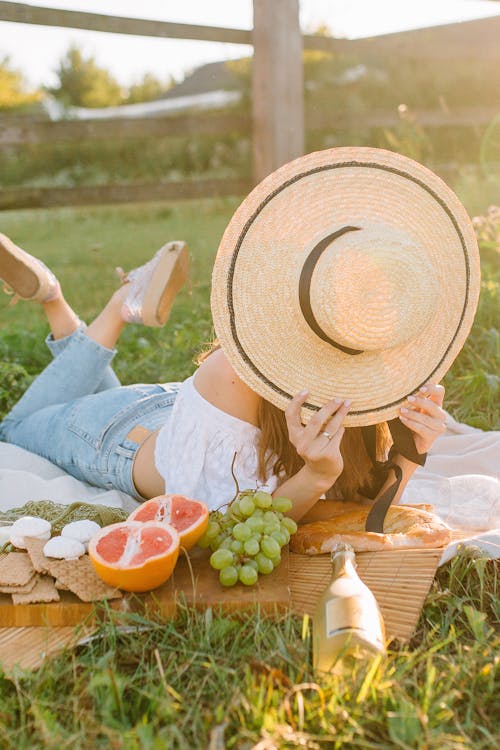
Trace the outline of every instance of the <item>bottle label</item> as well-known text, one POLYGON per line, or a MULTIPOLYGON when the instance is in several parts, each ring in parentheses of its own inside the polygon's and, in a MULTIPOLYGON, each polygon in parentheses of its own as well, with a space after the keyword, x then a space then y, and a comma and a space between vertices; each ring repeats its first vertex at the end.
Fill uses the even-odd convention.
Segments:
POLYGON ((366 631, 373 636, 380 632, 381 623, 377 610, 373 607, 369 607, 363 606, 363 601, 356 597, 330 599, 326 604, 325 611, 326 638, 331 638, 334 634, 340 630, 354 628, 358 630, 366 631))

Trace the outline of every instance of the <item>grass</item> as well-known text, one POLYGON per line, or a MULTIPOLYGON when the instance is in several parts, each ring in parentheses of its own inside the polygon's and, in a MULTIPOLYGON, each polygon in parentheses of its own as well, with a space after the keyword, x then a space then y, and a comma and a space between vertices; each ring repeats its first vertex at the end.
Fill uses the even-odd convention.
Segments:
MULTIPOLYGON (((270 750, 274 748, 393 748, 425 750, 486 750, 499 745, 498 661, 500 608, 498 603, 497 565, 470 549, 441 568, 428 597, 415 636, 410 644, 391 644, 387 660, 320 680, 311 670, 309 631, 301 618, 288 616, 273 621, 257 611, 234 619, 211 610, 201 614, 182 607, 175 621, 163 623, 110 613, 102 625, 99 638, 50 660, 33 672, 0 673, 0 748, 34 748, 73 749, 122 748, 126 750, 201 749, 270 750)), ((210 269, 222 231, 238 202, 234 199, 192 203, 3 213, 1 229, 51 264, 64 284, 70 302, 86 320, 96 314, 114 287, 113 266, 130 267, 148 258, 167 239, 186 238, 192 251, 192 286, 180 294, 166 330, 126 330, 115 365, 123 382, 180 380, 193 371, 193 356, 211 336, 209 301, 210 269)), ((493 215, 478 230, 481 236, 483 279, 479 311, 470 338, 446 378, 447 406, 456 417, 487 429, 500 426, 498 363, 500 340, 497 317, 499 285, 496 224, 493 215)), ((4 412, 50 357, 42 341, 46 326, 37 307, 22 303, 10 310, 7 298, 0 300, 0 412, 4 412)))

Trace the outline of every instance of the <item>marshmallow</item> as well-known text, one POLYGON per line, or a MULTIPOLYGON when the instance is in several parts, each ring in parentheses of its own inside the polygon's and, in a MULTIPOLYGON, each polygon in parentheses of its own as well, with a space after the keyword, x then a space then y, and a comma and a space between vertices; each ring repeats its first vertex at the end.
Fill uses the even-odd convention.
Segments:
POLYGON ((44 545, 43 554, 47 557, 70 560, 80 558, 85 552, 85 548, 84 544, 75 539, 72 539, 68 537, 56 536, 51 539, 44 545))
POLYGON ((23 516, 14 522, 10 530, 10 541, 15 547, 26 550, 25 537, 36 538, 42 540, 46 540, 50 539, 51 533, 51 524, 47 521, 40 518, 29 516, 23 516))

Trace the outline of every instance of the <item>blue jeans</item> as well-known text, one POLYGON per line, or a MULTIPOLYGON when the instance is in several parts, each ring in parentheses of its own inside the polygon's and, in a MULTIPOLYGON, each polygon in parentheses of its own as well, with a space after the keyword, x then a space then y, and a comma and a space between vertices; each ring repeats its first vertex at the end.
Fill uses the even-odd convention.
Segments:
POLYGON ((82 327, 68 337, 55 341, 49 336, 47 343, 54 356, 53 360, 36 378, 18 402, 0 424, 0 440, 17 445, 46 458, 76 478, 105 489, 115 489, 125 492, 138 499, 143 499, 136 491, 132 477, 132 466, 139 444, 128 438, 128 434, 137 424, 154 431, 165 424, 170 417, 179 386, 175 383, 160 385, 141 384, 121 386, 110 365, 116 352, 100 345, 85 335, 82 327))

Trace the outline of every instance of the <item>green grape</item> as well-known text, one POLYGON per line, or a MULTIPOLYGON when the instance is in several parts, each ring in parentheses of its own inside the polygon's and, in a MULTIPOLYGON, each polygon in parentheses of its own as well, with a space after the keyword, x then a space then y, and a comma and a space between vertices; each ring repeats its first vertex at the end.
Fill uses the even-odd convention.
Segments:
POLYGON ((232 565, 234 561, 234 555, 230 550, 226 549, 219 549, 212 553, 210 560, 210 564, 214 569, 219 570, 232 565))
POLYGON ((252 534, 251 529, 244 523, 237 523, 234 527, 232 532, 235 539, 244 542, 250 538, 252 534))
POLYGON ((246 495, 241 498, 239 502, 239 506, 241 514, 246 517, 251 517, 255 510, 255 504, 250 496, 246 495))
POLYGON ((253 567, 257 572, 258 570, 258 565, 254 557, 251 558, 244 561, 246 562, 243 564, 253 567))
POLYGON ((259 518, 254 515, 245 520, 245 524, 251 529, 252 533, 261 533, 264 529, 264 522, 263 518, 259 518))
POLYGON ((291 536, 292 535, 296 532, 298 527, 296 522, 292 519, 288 517, 284 517, 281 522, 282 525, 287 529, 291 536))
POLYGON ((291 536, 287 528, 282 526, 281 528, 280 526, 280 531, 284 536, 285 541, 284 542, 282 546, 284 546, 289 543, 290 539, 290 535, 291 536))
POLYGON ((271 507, 273 498, 272 498, 271 494, 261 491, 257 491, 254 496, 254 501, 257 507, 261 509, 266 509, 271 507))
POLYGON ((274 568, 273 562, 261 552, 260 552, 255 556, 255 560, 257 563, 259 573, 266 575, 272 572, 274 568))
POLYGON ((264 521, 266 525, 275 525, 280 523, 280 519, 279 517, 275 512, 271 511, 266 511, 264 514, 264 521))
POLYGON ((259 541, 255 537, 251 537, 251 538, 244 542, 244 550, 247 555, 254 556, 259 552, 260 548, 259 541))
POLYGON ((272 532, 271 532, 270 536, 275 540, 277 541, 281 548, 282 547, 287 543, 287 540, 284 532, 280 530, 276 530, 272 532))
POLYGON ((258 507, 257 507, 252 517, 255 518, 263 519, 264 515, 264 510, 258 507))
POLYGON ((238 555, 243 553, 244 549, 243 543, 239 540, 233 539, 230 546, 231 551, 238 555))
POLYGON ((237 498, 233 501, 232 501, 228 508, 228 514, 231 513, 237 516, 241 513, 240 512, 239 498, 237 498))
POLYGON ((291 510, 292 506, 292 502, 289 498, 283 497, 277 497, 272 499, 272 509, 281 513, 285 513, 291 510))
POLYGON ((274 568, 275 568, 280 564, 281 560, 281 553, 277 555, 270 558, 273 564, 274 568))
POLYGON ((234 565, 230 565, 220 570, 219 575, 219 580, 222 585, 228 587, 233 586, 237 583, 239 576, 238 569, 234 565))
POLYGON ((280 555, 280 546, 277 541, 273 538, 269 536, 264 536, 260 544, 261 550, 263 554, 271 559, 280 555))
POLYGON ((226 536, 223 540, 219 546, 219 549, 231 550, 231 548, 232 540, 230 536, 226 536))
POLYGON ((221 528, 218 522, 214 521, 210 521, 206 531, 205 536, 210 540, 215 538, 220 534, 221 528))
POLYGON ((245 585, 249 586, 253 585, 257 582, 258 576, 257 570, 252 566, 246 564, 242 566, 239 572, 239 580, 245 585))
POLYGON ((207 539, 205 534, 198 540, 197 544, 200 548, 205 549, 209 547, 210 545, 210 540, 207 539))
POLYGON ((210 540, 210 545, 209 543, 210 548, 214 551, 218 549, 224 540, 224 535, 220 535, 214 539, 210 540))
POLYGON ((280 526, 279 522, 275 522, 275 523, 266 524, 264 531, 264 534, 270 536, 272 532, 278 531, 280 530, 280 526))

